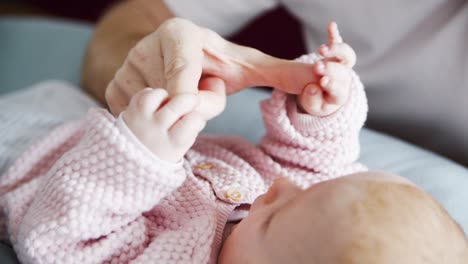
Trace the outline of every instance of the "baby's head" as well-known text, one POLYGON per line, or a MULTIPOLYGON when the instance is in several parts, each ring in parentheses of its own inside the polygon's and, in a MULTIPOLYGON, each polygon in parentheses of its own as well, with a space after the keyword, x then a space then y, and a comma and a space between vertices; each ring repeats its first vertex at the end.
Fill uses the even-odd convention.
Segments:
POLYGON ((317 184, 303 191, 285 179, 277 180, 266 194, 259 197, 252 205, 249 216, 240 222, 225 241, 219 257, 219 263, 344 263, 348 264, 359 263, 438 263, 463 264, 468 258, 468 242, 462 230, 450 217, 444 209, 427 194, 401 177, 381 172, 369 172, 356 174, 317 184))

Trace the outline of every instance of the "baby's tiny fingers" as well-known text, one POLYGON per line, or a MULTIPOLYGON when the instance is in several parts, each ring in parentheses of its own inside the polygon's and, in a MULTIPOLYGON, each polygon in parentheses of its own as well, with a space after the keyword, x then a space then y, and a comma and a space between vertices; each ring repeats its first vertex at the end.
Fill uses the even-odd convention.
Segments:
POLYGON ((187 145, 187 149, 193 144, 199 132, 205 127, 206 123, 205 119, 200 113, 196 112, 191 112, 183 117, 178 121, 174 125, 169 131, 169 134, 173 143, 177 145, 187 145))
POLYGON ((344 43, 336 43, 328 46, 324 45, 323 45, 319 48, 319 52, 323 57, 327 58, 331 58, 335 59, 339 62, 351 68, 355 65, 356 61, 356 55, 354 51, 348 44, 344 43))
POLYGON ((172 98, 169 102, 157 111, 154 115, 154 120, 164 128, 168 129, 178 120, 183 116, 194 110, 197 106, 199 102, 198 96, 190 93, 185 93, 176 96, 172 98))
POLYGON ((313 115, 319 115, 321 111, 322 106, 324 102, 323 94, 322 90, 318 84, 312 83, 306 86, 303 91, 298 97, 299 104, 305 112, 306 112, 313 115))
POLYGON ((129 107, 129 111, 135 111, 140 113, 146 117, 151 117, 154 113, 160 106, 168 97, 167 91, 161 88, 151 89, 153 88, 145 88, 134 95, 131 100, 129 107))
POLYGON ((340 80, 347 81, 351 78, 350 69, 342 64, 337 62, 329 61, 318 61, 314 66, 315 73, 318 75, 324 76, 328 76, 332 79, 336 79, 340 80))
POLYGON ((347 96, 349 92, 347 88, 347 82, 344 82, 332 79, 326 76, 325 76, 321 79, 320 83, 325 92, 326 92, 324 97, 326 102, 331 104, 340 105, 344 104, 347 98, 347 96))
POLYGON ((350 82, 351 80, 351 70, 347 67, 340 63, 334 62, 326 62, 328 63, 324 63, 325 67, 324 73, 323 75, 328 77, 336 81, 345 82, 350 82))
POLYGON ((331 45, 335 43, 342 43, 343 41, 343 39, 340 34, 337 23, 333 21, 331 22, 330 22, 327 29, 328 31, 329 41, 329 45, 331 45))

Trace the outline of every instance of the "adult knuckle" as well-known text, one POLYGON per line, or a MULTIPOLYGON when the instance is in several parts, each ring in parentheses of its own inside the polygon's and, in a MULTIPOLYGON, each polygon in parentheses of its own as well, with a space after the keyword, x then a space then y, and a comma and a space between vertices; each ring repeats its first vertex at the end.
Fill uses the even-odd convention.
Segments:
POLYGON ((174 76, 187 69, 189 65, 187 58, 186 58, 181 55, 176 55, 168 61, 165 68, 164 73, 166 79, 172 79, 174 76))
POLYGON ((173 18, 171 18, 167 20, 159 27, 159 31, 163 32, 164 33, 169 33, 177 31, 183 28, 185 28, 190 27, 194 25, 193 22, 189 21, 189 20, 177 17, 173 18))
POLYGON ((127 63, 131 66, 137 69, 144 66, 149 60, 148 58, 148 54, 146 45, 141 42, 140 42, 131 49, 128 56, 127 57, 127 63))
POLYGON ((123 67, 121 67, 116 73, 113 80, 112 79, 112 84, 111 89, 116 90, 113 92, 125 92, 127 91, 127 87, 130 82, 129 76, 128 75, 123 67))

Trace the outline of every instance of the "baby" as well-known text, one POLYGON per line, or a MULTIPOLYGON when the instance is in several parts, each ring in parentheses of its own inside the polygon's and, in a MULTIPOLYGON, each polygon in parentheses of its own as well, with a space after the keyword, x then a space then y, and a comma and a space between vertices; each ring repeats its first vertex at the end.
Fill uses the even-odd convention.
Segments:
POLYGON ((329 27, 329 44, 320 48, 320 56, 309 55, 301 58, 304 63, 313 63, 318 82, 307 86, 300 95, 289 95, 276 90, 261 106, 267 131, 258 148, 236 137, 197 136, 205 124, 205 115, 195 109, 210 109, 199 105, 209 104, 195 95, 181 94, 169 99, 164 89, 145 89, 133 97, 126 111, 116 119, 103 109, 91 110, 86 118, 58 128, 23 154, 0 180, 0 203, 4 221, 0 233, 9 238, 22 262, 29 263, 332 263, 464 263, 468 258, 466 238, 460 228, 430 196, 400 177, 380 172, 366 172, 366 168, 356 162, 359 151, 358 133, 365 120, 367 107, 363 86, 352 70, 355 60, 354 50, 342 41, 336 26, 333 22, 329 27))

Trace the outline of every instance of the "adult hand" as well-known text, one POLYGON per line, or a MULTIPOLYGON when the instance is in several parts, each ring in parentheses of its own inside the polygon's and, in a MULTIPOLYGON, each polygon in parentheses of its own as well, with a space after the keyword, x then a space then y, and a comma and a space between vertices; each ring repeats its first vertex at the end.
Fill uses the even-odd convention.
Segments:
POLYGON ((170 97, 183 93, 192 93, 199 94, 201 103, 197 109, 207 120, 218 114, 225 108, 225 93, 232 94, 244 88, 254 86, 271 86, 289 93, 299 94, 308 83, 316 83, 318 78, 313 72, 313 65, 274 58, 254 49, 234 44, 224 39, 212 31, 198 26, 187 20, 176 18, 165 21, 158 29, 141 40, 130 51, 125 61, 106 89, 106 99, 112 113, 116 115, 126 108, 132 96, 139 91, 147 87, 162 87, 167 89, 170 97))

